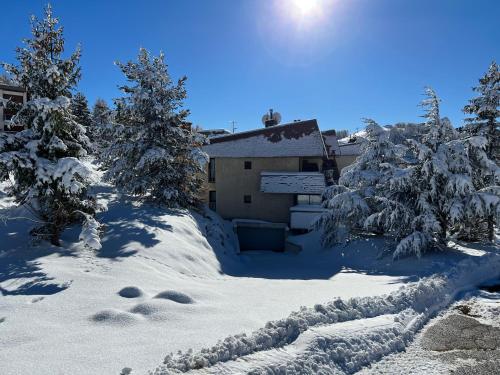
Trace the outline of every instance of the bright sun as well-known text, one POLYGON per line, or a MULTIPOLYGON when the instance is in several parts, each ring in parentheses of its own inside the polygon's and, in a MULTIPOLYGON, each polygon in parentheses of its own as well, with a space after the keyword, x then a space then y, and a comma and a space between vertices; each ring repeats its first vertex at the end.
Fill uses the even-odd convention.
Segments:
POLYGON ((293 11, 295 15, 303 18, 312 16, 317 15, 320 11, 320 6, 321 0, 292 0, 293 11))

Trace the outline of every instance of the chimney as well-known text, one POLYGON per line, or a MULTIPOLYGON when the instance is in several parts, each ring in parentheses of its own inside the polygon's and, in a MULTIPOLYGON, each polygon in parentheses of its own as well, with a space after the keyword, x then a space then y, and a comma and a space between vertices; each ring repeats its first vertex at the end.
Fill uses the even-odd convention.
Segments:
POLYGON ((273 113, 273 109, 270 109, 269 112, 269 116, 267 120, 265 120, 265 125, 266 129, 268 127, 274 126, 278 124, 278 122, 273 113))

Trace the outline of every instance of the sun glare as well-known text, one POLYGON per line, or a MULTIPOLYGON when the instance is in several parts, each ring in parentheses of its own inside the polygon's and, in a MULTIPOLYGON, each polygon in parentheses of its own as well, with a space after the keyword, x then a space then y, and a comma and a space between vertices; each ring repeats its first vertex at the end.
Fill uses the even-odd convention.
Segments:
POLYGON ((292 0, 291 5, 293 9, 291 9, 294 14, 299 17, 304 18, 320 14, 321 8, 321 0, 292 0))

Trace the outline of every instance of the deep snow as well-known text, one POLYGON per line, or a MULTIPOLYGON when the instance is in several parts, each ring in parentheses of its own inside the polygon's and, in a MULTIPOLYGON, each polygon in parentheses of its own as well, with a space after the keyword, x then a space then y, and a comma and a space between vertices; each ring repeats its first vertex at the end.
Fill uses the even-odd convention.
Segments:
MULTIPOLYGON (((144 373, 160 364, 168 353, 212 347, 219 339, 242 333, 249 334, 269 321, 282 319, 301 307, 327 303, 338 298, 346 300, 352 297, 378 296, 396 291, 401 286, 446 269, 464 259, 475 259, 485 254, 482 250, 458 249, 449 252, 432 254, 419 260, 404 260, 394 263, 388 258, 379 258, 384 240, 368 238, 328 250, 320 249, 318 234, 314 233, 293 239, 304 246, 300 254, 256 253, 236 255, 229 224, 221 222, 216 216, 166 210, 137 203, 115 193, 108 185, 96 186, 100 203, 108 207, 98 218, 106 227, 101 250, 91 251, 77 243, 78 228, 67 230, 63 236, 63 247, 55 248, 43 243, 31 244, 27 233, 32 223, 24 219, 10 220, 0 226, 0 357, 2 375, 32 373, 35 368, 38 374, 119 374, 124 367, 130 367, 137 373, 144 373)), ((0 186, 0 214, 17 217, 29 216, 28 212, 13 208, 13 202, 4 195, 0 186)))

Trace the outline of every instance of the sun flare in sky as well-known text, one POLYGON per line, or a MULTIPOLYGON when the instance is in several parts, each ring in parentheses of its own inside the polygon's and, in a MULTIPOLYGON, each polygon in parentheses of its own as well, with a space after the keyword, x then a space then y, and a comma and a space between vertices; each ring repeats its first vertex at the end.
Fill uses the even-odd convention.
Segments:
POLYGON ((293 23, 300 28, 309 28, 312 26, 318 26, 326 21, 331 14, 332 7, 334 0, 277 0, 280 8, 279 13, 286 18, 288 18, 289 22, 293 23))
POLYGON ((291 0, 290 2, 292 7, 291 12, 297 17, 302 18, 306 18, 319 15, 321 11, 322 0, 291 0))

